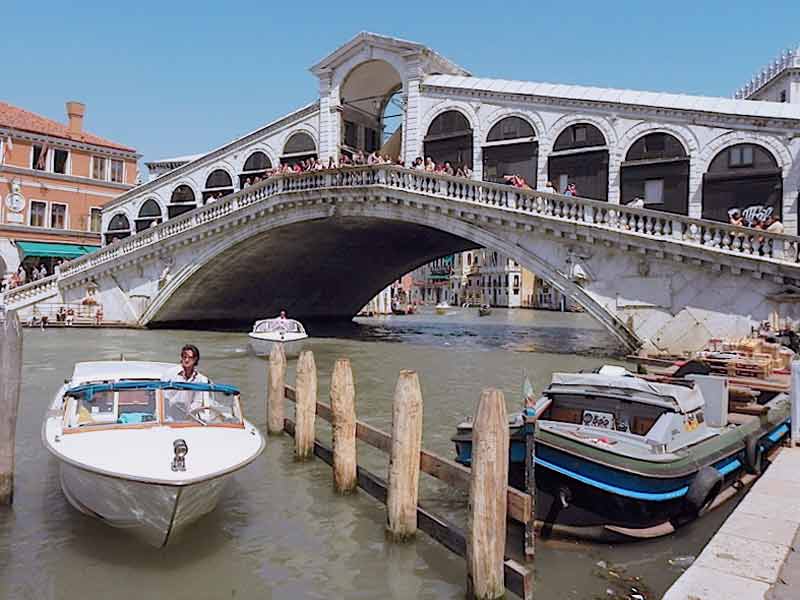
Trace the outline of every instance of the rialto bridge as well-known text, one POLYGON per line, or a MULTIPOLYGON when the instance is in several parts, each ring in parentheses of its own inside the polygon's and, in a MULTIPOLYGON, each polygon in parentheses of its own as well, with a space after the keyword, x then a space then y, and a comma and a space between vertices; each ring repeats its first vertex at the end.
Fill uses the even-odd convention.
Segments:
POLYGON ((627 345, 645 343, 672 349, 696 347, 708 338, 746 333, 752 324, 776 314, 797 319, 797 237, 727 227, 729 210, 740 209, 750 220, 770 213, 782 219, 787 233, 797 234, 798 188, 800 184, 800 105, 479 78, 424 45, 363 32, 310 68, 320 92, 314 102, 136 187, 103 207, 104 249, 65 265, 57 275, 9 293, 8 306, 27 306, 47 299, 80 300, 90 287, 99 290, 106 318, 145 325, 247 321, 287 306, 296 315, 349 316, 394 278, 436 257, 479 245, 500 250, 574 299, 627 345), (379 167, 270 178, 253 186, 274 166, 315 158, 326 160, 359 151, 379 151, 410 164, 419 155, 474 171, 470 180, 379 167), (522 192, 501 184, 509 173, 522 176, 538 191, 522 192), (570 182, 577 186, 577 198, 543 192, 547 180, 561 193, 570 182))
POLYGON ((627 347, 647 346, 673 350, 698 347, 712 337, 746 334, 753 324, 776 313, 797 319, 800 278, 800 238, 775 234, 655 211, 388 166, 371 166, 273 177, 63 265, 57 275, 13 290, 6 297, 9 308, 23 308, 37 302, 79 302, 90 288, 103 306, 107 319, 152 326, 246 323, 288 306, 295 315, 348 317, 398 275, 440 256, 478 246, 494 247, 545 278, 581 306, 627 347))

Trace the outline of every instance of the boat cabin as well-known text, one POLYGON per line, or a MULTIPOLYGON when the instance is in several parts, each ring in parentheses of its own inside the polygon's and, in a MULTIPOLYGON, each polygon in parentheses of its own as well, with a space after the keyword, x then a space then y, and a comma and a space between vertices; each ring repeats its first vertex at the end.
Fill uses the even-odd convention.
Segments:
POLYGON ((260 320, 255 323, 253 329, 253 333, 268 333, 272 332, 281 333, 295 333, 304 334, 306 333, 301 323, 293 319, 279 318, 268 319, 260 320))
POLYGON ((619 375, 554 373, 551 383, 535 406, 540 430, 547 431, 582 442, 601 446, 605 449, 627 454, 634 450, 639 454, 667 454, 696 443, 718 433, 707 425, 704 413, 705 401, 699 387, 688 380, 685 385, 654 383, 632 376, 619 375))
POLYGON ((113 382, 91 382, 69 387, 63 392, 63 433, 75 433, 87 431, 165 426, 174 427, 225 427, 244 428, 244 424, 238 389, 231 386, 201 383, 143 380, 122 380, 113 382))

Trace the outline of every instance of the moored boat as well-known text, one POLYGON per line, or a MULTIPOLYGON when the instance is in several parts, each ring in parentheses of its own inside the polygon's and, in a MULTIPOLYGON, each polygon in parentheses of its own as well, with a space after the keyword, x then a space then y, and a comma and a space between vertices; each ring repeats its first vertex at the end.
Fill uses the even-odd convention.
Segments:
MULTIPOLYGON (((548 388, 532 407, 510 418, 510 483, 524 489, 525 483, 526 435, 535 435, 536 515, 543 527, 582 537, 599 538, 642 538, 666 534, 708 512, 760 475, 767 457, 789 431, 789 399, 785 393, 762 398, 758 414, 728 413, 727 383, 725 378, 693 375, 680 382, 660 383, 637 378, 617 367, 600 373, 584 374, 555 373, 548 388)), ((454 439, 459 463, 471 464, 471 423, 461 423, 454 439)))
POLYGON ((161 376, 174 365, 149 362, 106 361, 76 364, 72 377, 59 389, 46 415, 42 431, 44 446, 59 460, 61 488, 68 501, 79 511, 102 520, 112 526, 126 529, 149 544, 159 547, 176 538, 189 525, 215 508, 227 480, 237 471, 256 459, 264 448, 264 440, 257 428, 243 418, 238 390, 230 385, 162 381, 161 376))
POLYGON ((284 352, 287 357, 297 357, 303 349, 307 341, 308 336, 303 326, 299 321, 282 317, 260 320, 255 323, 252 330, 249 334, 249 344, 255 354, 260 356, 269 355, 274 344, 279 344, 283 346, 284 352))

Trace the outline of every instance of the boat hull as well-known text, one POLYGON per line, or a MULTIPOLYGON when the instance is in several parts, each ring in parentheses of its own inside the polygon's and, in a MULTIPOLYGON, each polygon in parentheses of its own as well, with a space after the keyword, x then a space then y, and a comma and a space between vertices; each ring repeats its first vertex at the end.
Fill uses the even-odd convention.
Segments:
POLYGON ((213 510, 217 504, 231 473, 210 479, 184 485, 168 485, 122 479, 98 473, 61 462, 60 475, 62 491, 71 505, 81 512, 100 519, 110 526, 123 529, 150 545, 160 548, 180 536, 185 528, 213 510))
POLYGON ((282 344, 286 358, 297 358, 304 348, 308 338, 298 339, 299 340, 276 341, 250 336, 249 343, 251 350, 258 356, 269 356, 275 344, 282 344))
MULTIPOLYGON (((668 533, 700 516, 734 494, 740 487, 737 482, 755 479, 745 468, 748 460, 740 437, 731 436, 727 444, 719 443, 703 457, 698 455, 691 470, 677 469, 670 473, 670 466, 655 466, 648 474, 646 465, 630 463, 626 469, 623 460, 614 465, 610 455, 578 453, 562 448, 555 437, 549 437, 546 441, 537 437, 535 474, 536 480, 536 518, 546 530, 560 531, 579 537, 601 538, 628 537, 651 537, 668 533), (707 467, 705 475, 714 470, 720 477, 706 492, 700 472, 707 467), (698 496, 704 500, 699 507, 690 498, 698 496)), ((521 430, 511 430, 509 484, 520 489, 525 489, 525 441, 521 430)), ((788 425, 783 421, 761 431, 759 437, 759 445, 762 457, 771 452, 788 432, 788 425)), ((468 465, 471 461, 471 441, 464 431, 452 438, 456 444, 457 461, 468 465)))

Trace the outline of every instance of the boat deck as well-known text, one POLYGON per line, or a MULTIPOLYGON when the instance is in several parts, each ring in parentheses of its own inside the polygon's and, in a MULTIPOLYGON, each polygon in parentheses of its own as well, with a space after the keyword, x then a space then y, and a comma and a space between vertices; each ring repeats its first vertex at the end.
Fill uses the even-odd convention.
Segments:
POLYGON ((663 600, 685 600, 689 598, 697 600, 762 600, 766 598, 781 600, 797 597, 797 588, 790 585, 800 583, 800 516, 800 447, 781 449, 773 463, 758 480, 693 563, 663 596, 663 600))

